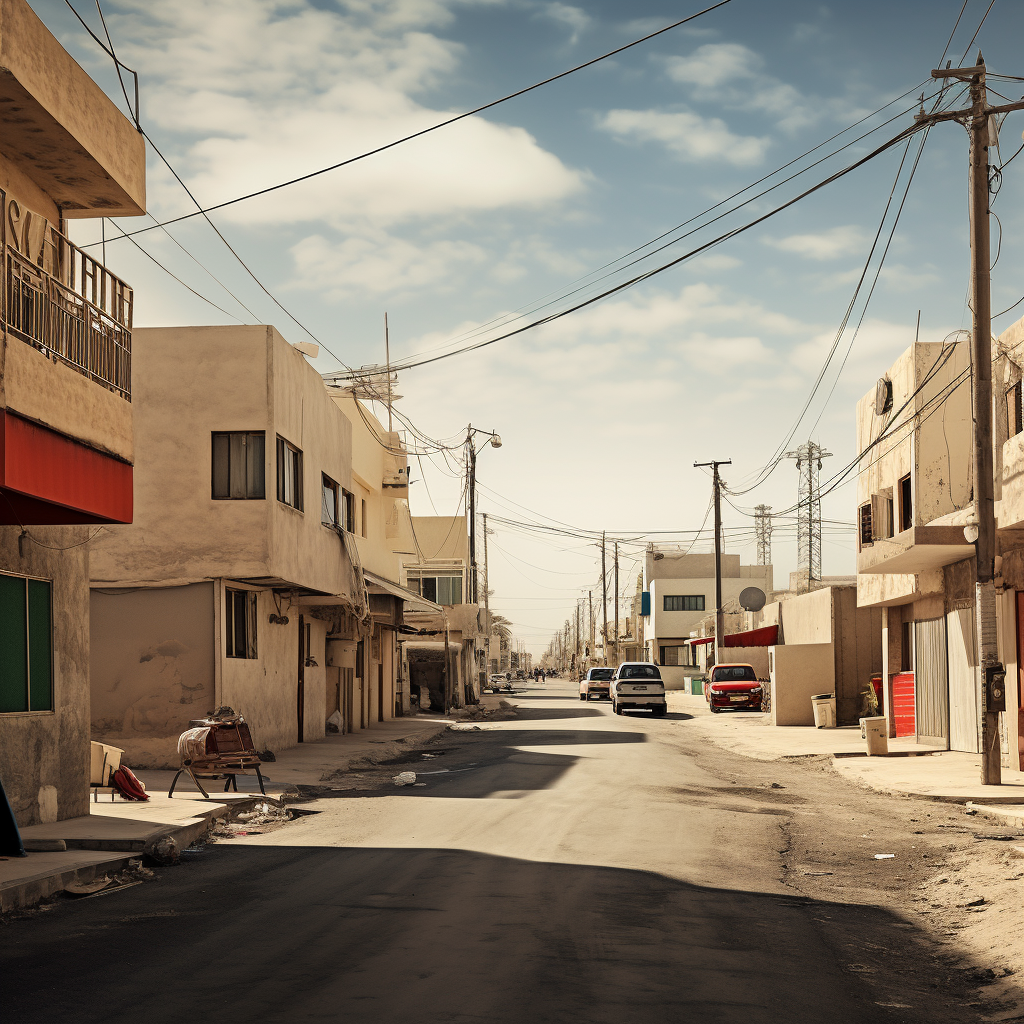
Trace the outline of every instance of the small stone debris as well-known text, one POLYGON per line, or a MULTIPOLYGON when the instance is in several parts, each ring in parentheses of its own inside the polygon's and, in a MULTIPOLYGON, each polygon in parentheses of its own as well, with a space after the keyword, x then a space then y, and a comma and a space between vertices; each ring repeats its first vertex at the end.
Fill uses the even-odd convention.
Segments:
POLYGON ((983 896, 977 899, 961 905, 966 908, 973 908, 985 905, 987 901, 983 896))
POLYGON ((785 786, 776 782, 772 782, 770 785, 770 788, 777 789, 785 789, 785 786))
POLYGON ((881 860, 894 859, 896 855, 892 853, 882 853, 873 855, 873 859, 877 860, 881 860))
POLYGON ((416 773, 407 771, 406 772, 402 772, 393 777, 392 781, 395 786, 400 786, 415 785, 417 781, 416 773))

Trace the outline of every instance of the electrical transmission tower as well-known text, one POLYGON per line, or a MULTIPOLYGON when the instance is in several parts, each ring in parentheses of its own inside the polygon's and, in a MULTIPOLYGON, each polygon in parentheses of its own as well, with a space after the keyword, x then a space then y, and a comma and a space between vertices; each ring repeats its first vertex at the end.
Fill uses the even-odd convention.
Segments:
POLYGON ((757 545, 757 565, 772 565, 771 544, 772 527, 771 514, 771 507, 760 503, 754 510, 755 529, 757 545))
POLYGON ((812 582, 821 580, 821 516, 819 482, 819 472, 822 467, 822 460, 832 455, 812 440, 793 451, 786 453, 785 457, 795 459, 799 474, 797 538, 798 544, 798 589, 802 592, 812 588, 812 582))

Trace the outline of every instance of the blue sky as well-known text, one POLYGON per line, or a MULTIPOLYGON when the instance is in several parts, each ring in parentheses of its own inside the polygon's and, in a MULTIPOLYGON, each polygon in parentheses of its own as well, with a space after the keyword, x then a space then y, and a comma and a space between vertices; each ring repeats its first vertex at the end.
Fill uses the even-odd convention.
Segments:
MULTIPOLYGON (((382 360, 383 311, 389 312, 393 357, 432 350, 548 295, 559 302, 580 278, 742 188, 916 86, 927 88, 963 0, 839 3, 733 1, 718 11, 585 71, 384 155, 214 215, 216 222, 276 297, 340 359, 353 366, 382 360)), ((625 531, 697 529, 705 516, 711 484, 692 462, 731 457, 725 479, 735 487, 756 474, 791 427, 838 328, 894 180, 902 150, 894 150, 784 213, 706 255, 550 326, 401 375, 401 408, 427 435, 447 439, 470 422, 500 432, 506 444, 480 455, 481 508, 503 516, 518 507, 580 527, 625 531)), ((141 73, 142 123, 202 203, 216 203, 356 154, 582 62, 700 8, 698 4, 646 1, 571 4, 521 0, 111 0, 103 6, 120 57, 141 73)), ((912 341, 919 308, 922 339, 936 341, 967 324, 966 132, 947 123, 932 130, 862 328, 837 381, 832 374, 792 443, 812 437, 833 452, 837 469, 854 456, 853 404, 912 341)), ((581 538, 532 537, 500 528, 491 544, 494 600, 538 653, 597 574, 594 547, 581 538)), ((208 228, 193 219, 171 230, 176 238, 248 307, 249 313, 159 231, 138 240, 178 276, 244 322, 272 322, 293 342, 307 337, 241 270, 208 228)), ((135 286, 140 325, 232 322, 224 314, 195 298, 124 241, 107 245, 107 262, 135 286)), ((1024 160, 1008 167, 996 206, 1004 235, 993 281, 996 311, 1024 295, 1018 175, 1024 160)), ((996 0, 978 38, 992 71, 1024 74, 1017 53, 1024 13, 1008 0, 996 0)), ((115 99, 121 96, 107 59, 57 0, 34 0, 34 9, 115 99)), ((454 512, 461 488, 443 458, 414 465, 413 512, 454 512)), ((909 98, 866 123, 865 129, 902 110, 909 114, 773 195, 784 201, 909 123, 913 104, 909 98)), ((158 219, 190 211, 189 199, 151 155, 150 210, 158 219)), ((796 500, 797 470, 783 462, 763 485, 735 502, 786 507, 796 500)), ((853 534, 834 531, 824 540, 824 572, 853 572, 853 534)), ((989 2, 970 0, 947 57, 958 63, 989 2)), ((727 507, 728 548, 754 560, 749 518, 727 507)), ((781 529, 773 542, 777 586, 795 566, 795 536, 781 529)), ((853 483, 824 500, 826 518, 853 522, 853 483)), ((1020 146, 1024 115, 1002 125, 1003 160, 1020 146)), ((729 228, 770 209, 768 196, 723 223, 729 228)), ((622 586, 629 590, 638 545, 624 546, 622 586)), ((94 241, 94 225, 75 224, 76 240, 94 241)), ((1014 100, 1018 83, 991 83, 1014 100)), ((325 352, 317 367, 339 368, 325 352)), ((76 6, 99 29, 83 0, 76 6)))

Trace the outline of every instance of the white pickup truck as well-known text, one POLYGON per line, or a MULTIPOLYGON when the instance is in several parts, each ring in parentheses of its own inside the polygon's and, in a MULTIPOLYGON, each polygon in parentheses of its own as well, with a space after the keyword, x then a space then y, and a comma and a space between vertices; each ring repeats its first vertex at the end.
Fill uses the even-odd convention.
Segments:
POLYGON ((610 694, 613 712, 621 715, 624 709, 648 709, 656 716, 663 716, 668 712, 664 685, 658 666, 645 662, 626 662, 618 666, 610 683, 610 694))

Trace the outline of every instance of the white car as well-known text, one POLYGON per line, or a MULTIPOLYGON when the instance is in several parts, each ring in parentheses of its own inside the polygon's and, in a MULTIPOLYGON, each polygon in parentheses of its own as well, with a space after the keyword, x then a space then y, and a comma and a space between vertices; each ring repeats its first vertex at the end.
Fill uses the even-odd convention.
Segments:
POLYGON ((624 709, 648 709, 656 716, 664 716, 667 712, 667 706, 664 683, 657 665, 645 662, 626 662, 618 666, 611 681, 610 690, 613 712, 621 715, 624 709))

